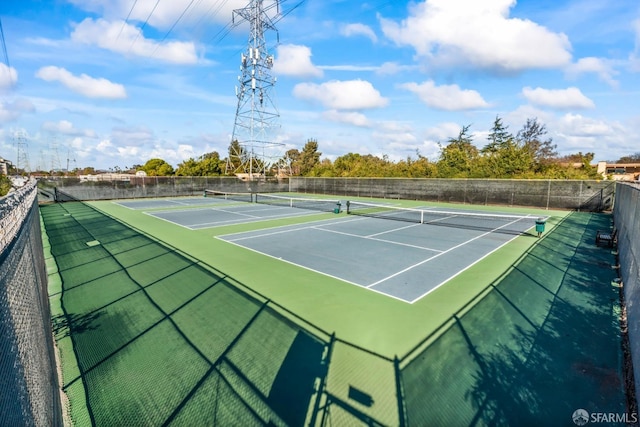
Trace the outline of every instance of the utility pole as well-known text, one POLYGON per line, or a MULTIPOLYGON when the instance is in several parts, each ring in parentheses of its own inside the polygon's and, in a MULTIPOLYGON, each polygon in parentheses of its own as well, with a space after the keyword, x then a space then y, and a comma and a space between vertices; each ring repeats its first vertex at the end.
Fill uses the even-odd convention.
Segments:
POLYGON ((250 34, 246 51, 241 54, 241 63, 236 94, 238 101, 227 166, 227 173, 244 174, 251 180, 264 178, 271 167, 278 160, 284 145, 274 141, 279 125, 279 114, 274 102, 272 93, 277 79, 271 75, 274 58, 269 52, 266 45, 265 33, 270 30, 277 34, 277 30, 269 12, 274 16, 280 16, 279 0, 272 1, 265 7, 262 0, 251 0, 247 7, 233 11, 233 25, 237 26, 241 22, 249 22, 250 34))

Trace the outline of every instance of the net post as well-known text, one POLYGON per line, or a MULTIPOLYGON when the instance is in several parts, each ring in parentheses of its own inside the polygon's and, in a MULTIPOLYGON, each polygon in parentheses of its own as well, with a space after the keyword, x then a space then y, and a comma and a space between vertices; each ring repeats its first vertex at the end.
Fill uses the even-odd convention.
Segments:
POLYGON ((420 224, 424 224, 424 210, 421 210, 420 213, 420 224))
POLYGON ((350 214, 350 202, 348 199, 346 202, 346 213, 349 214, 350 214))

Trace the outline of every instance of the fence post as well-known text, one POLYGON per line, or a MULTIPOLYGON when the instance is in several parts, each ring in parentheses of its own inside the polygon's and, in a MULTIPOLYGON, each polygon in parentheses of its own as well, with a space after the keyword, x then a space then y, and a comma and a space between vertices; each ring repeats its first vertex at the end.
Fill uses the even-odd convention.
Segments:
POLYGON ((400 361, 396 355, 393 360, 394 370, 394 374, 396 385, 397 404, 398 408, 399 426, 404 427, 407 425, 407 421, 406 417, 404 399, 404 395, 402 387, 400 367, 399 368, 400 361))
MULTIPOLYGON (((336 337, 335 338, 335 332, 331 334, 329 342, 327 346, 326 354, 324 358, 324 365, 325 369, 323 373, 325 375, 320 379, 320 383, 318 386, 317 394, 314 406, 309 424, 310 427, 315 427, 317 420, 317 415, 320 409, 320 405, 326 384, 328 373, 329 365, 336 337)), ((321 425, 324 425, 325 420, 324 413, 323 415, 321 425)), ((326 407, 327 402, 325 402, 326 407)))
POLYGON ((547 197, 546 206, 546 210, 550 209, 549 208, 550 199, 551 185, 551 181, 549 178, 548 183, 547 197))

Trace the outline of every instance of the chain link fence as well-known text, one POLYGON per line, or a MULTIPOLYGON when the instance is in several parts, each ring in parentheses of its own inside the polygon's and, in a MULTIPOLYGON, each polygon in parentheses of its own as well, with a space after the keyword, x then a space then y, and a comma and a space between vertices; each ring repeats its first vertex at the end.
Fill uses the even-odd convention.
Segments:
POLYGON ((54 353, 47 288, 47 278, 36 195, 36 184, 33 180, 21 188, 0 199, 0 425, 54 426, 62 424, 61 411, 54 353))
POLYGON ((288 179, 275 180, 244 181, 235 177, 161 177, 153 176, 145 177, 133 176, 124 180, 81 180, 77 178, 64 178, 41 180, 39 186, 39 195, 43 201, 99 200, 190 196, 202 196, 205 189, 232 192, 285 192, 289 191, 288 179))
POLYGON ((640 185, 634 184, 621 183, 617 185, 616 201, 614 209, 614 220, 617 231, 619 264, 620 268, 620 274, 623 283, 624 299, 626 303, 626 310, 628 330, 628 335, 632 364, 635 368, 633 372, 635 376, 635 390, 640 389, 640 362, 640 185))
POLYGON ((552 180, 445 179, 370 178, 304 178, 296 177, 290 179, 289 187, 292 192, 376 198, 415 200, 482 205, 499 205, 536 207, 548 209, 571 209, 589 211, 602 211, 612 207, 615 183, 610 181, 552 180))

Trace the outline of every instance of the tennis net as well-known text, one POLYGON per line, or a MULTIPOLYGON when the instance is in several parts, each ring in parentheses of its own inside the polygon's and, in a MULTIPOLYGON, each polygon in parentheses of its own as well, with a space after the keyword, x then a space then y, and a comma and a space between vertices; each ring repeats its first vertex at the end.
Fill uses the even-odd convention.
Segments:
POLYGON ((361 202, 347 201, 347 214, 409 222, 422 224, 435 225, 514 234, 523 234, 534 226, 539 217, 528 215, 517 215, 452 211, 446 211, 412 208, 406 208, 394 206, 361 202))
POLYGON ((290 207, 328 212, 340 212, 341 208, 341 203, 339 200, 325 199, 303 198, 257 193, 255 199, 256 203, 285 207, 290 207))
POLYGON ((230 200, 237 201, 241 201, 250 203, 254 201, 253 193, 249 192, 237 193, 231 192, 227 192, 212 190, 208 190, 204 189, 204 197, 211 198, 230 200))

